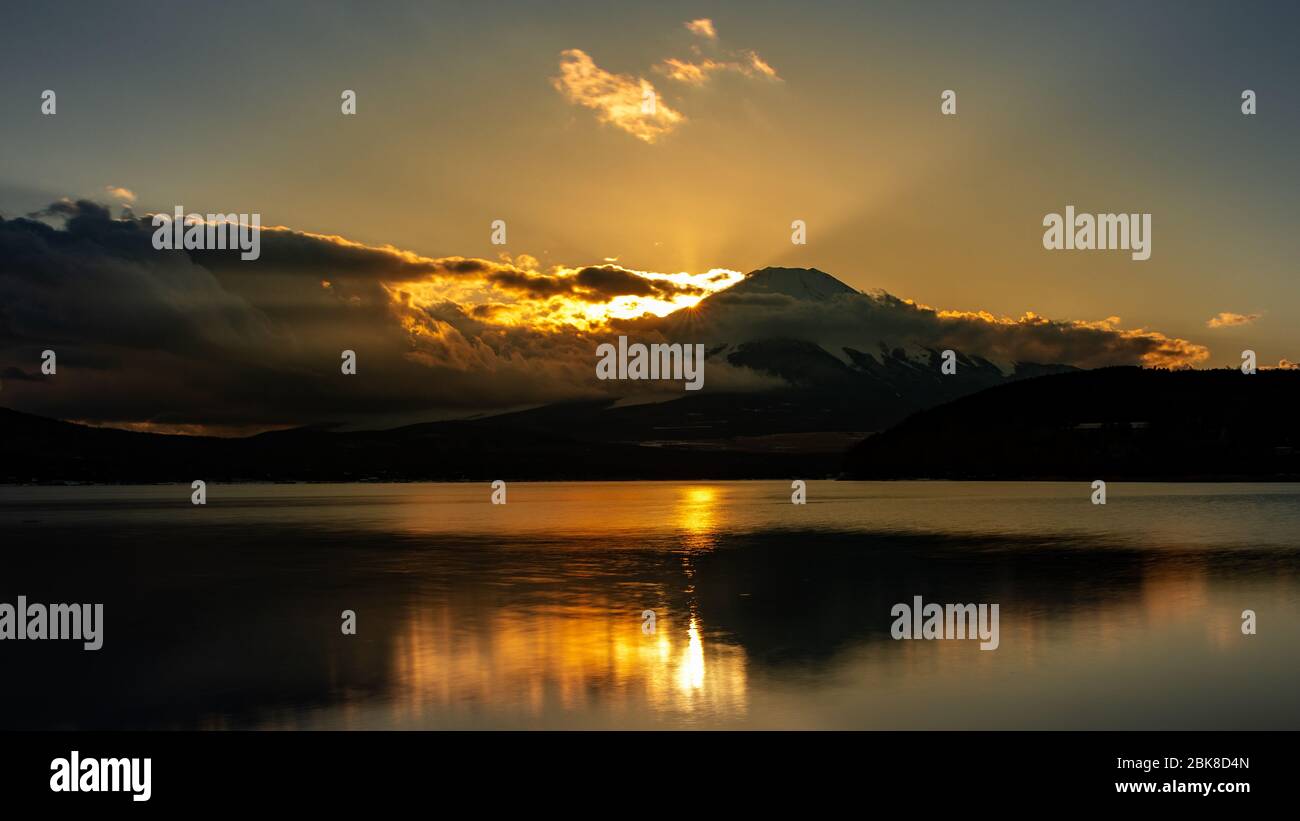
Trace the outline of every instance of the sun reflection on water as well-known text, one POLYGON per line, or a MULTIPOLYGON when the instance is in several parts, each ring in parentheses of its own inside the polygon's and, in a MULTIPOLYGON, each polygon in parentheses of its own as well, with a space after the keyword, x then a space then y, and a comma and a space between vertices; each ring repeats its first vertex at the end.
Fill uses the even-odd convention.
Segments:
POLYGON ((489 705, 542 726, 597 709, 611 718, 648 723, 669 719, 690 719, 693 715, 734 718, 747 709, 746 657, 741 648, 723 641, 707 641, 698 616, 689 616, 684 630, 667 613, 658 618, 654 634, 642 634, 639 611, 620 614, 603 607, 584 605, 530 613, 516 609, 498 612, 486 623, 460 623, 447 606, 415 608, 395 641, 391 675, 391 720, 398 725, 451 722, 489 705))
POLYGON ((680 665, 678 685, 681 690, 687 692, 701 689, 704 685, 705 665, 703 646, 696 618, 691 616, 688 629, 688 642, 680 665))
POLYGON ((680 531, 684 546, 694 549, 710 549, 715 545, 720 525, 719 489, 713 486, 701 485, 691 485, 683 488, 677 500, 674 512, 674 522, 680 531))

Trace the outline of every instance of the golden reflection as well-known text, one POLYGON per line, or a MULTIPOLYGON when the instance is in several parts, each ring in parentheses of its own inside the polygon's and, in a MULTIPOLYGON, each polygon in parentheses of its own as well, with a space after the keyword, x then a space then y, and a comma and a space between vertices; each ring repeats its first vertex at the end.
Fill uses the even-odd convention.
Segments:
POLYGON ((542 534, 549 538, 562 536, 637 539, 674 540, 689 547, 710 547, 722 528, 733 523, 735 500, 731 493, 715 485, 691 485, 678 488, 667 484, 612 483, 520 483, 509 486, 509 504, 496 506, 486 518, 476 506, 483 496, 477 485, 438 486, 398 485, 384 490, 395 504, 385 512, 385 523, 405 534, 499 532, 517 536, 521 534, 542 534))
POLYGON ((705 665, 703 647, 696 618, 692 615, 690 619, 688 630, 688 643, 680 666, 679 679, 679 686, 682 691, 700 690, 704 683, 705 665))
POLYGON ((639 608, 622 615, 600 602, 539 609, 504 608, 482 619, 457 618, 448 605, 413 609, 395 640, 392 668, 392 721, 400 726, 432 721, 452 726, 488 706, 495 712, 516 716, 525 726, 570 725, 576 714, 603 720, 651 725, 660 720, 689 720, 692 716, 734 719, 743 717, 748 707, 746 657, 741 647, 715 641, 707 642, 699 617, 690 615, 684 628, 661 609, 654 634, 643 634, 639 608))
POLYGON ((683 488, 674 511, 674 520, 677 526, 683 533, 683 540, 687 547, 706 549, 715 546, 718 528, 720 490, 713 486, 697 485, 683 488))

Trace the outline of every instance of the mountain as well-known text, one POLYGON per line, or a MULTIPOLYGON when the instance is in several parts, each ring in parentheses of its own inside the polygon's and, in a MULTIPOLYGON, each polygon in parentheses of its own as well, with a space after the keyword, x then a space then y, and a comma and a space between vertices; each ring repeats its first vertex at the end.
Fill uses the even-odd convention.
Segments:
POLYGON ((858 295, 859 292, 829 274, 816 269, 769 267, 752 272, 741 282, 726 291, 732 297, 745 297, 753 295, 780 295, 803 301, 825 302, 840 296, 858 295))
MULTIPOLYGON (((1071 366, 1020 362, 996 363, 977 355, 956 351, 957 373, 945 375, 940 370, 942 347, 917 341, 914 331, 890 326, 888 318, 902 302, 883 294, 864 294, 818 269, 766 268, 749 273, 742 282, 705 298, 693 310, 677 312, 647 326, 666 340, 705 344, 707 352, 705 390, 631 404, 602 401, 562 404, 495 417, 526 429, 588 441, 719 452, 742 450, 818 455, 844 449, 871 432, 884 430, 918 411, 1007 381, 1074 370, 1071 366), (765 381, 758 390, 752 383, 756 377, 765 381)), ((823 460, 802 473, 835 469, 823 460)))
POLYGON ((972 352, 956 351, 956 374, 943 374, 940 367, 943 345, 898 320, 896 314, 913 311, 911 304, 882 293, 861 293, 819 269, 766 268, 752 272, 736 285, 705 298, 693 311, 672 313, 656 326, 665 339, 705 343, 709 363, 730 366, 720 375, 715 368, 708 377, 715 384, 732 373, 761 375, 770 381, 763 391, 731 389, 729 385, 651 406, 609 410, 603 427, 633 425, 645 439, 651 429, 678 428, 673 437, 689 439, 806 431, 870 432, 886 429, 915 412, 1007 381, 1074 370, 1070 365, 1032 362, 996 362, 972 352), (698 418, 698 424, 685 429, 673 419, 698 418))
POLYGON ((365 480, 720 478, 822 477, 836 474, 847 449, 871 433, 887 429, 919 411, 1007 382, 1073 369, 1064 365, 992 361, 973 351, 956 351, 956 374, 941 373, 941 345, 931 326, 911 320, 915 306, 884 294, 865 294, 816 269, 764 268, 726 290, 708 296, 694 308, 637 326, 673 342, 704 343, 707 349, 705 390, 659 396, 564 403, 488 417, 367 431, 291 430, 238 439, 168 436, 81 426, 0 410, 0 482, 106 481, 365 480))
MULTIPOLYGON (((771 478, 795 475, 826 475, 836 469, 843 453, 832 451, 810 454, 737 449, 722 451, 643 447, 547 432, 544 425, 528 424, 509 417, 437 422, 378 431, 340 432, 316 429, 293 429, 237 438, 166 435, 99 428, 57 421, 0 408, 0 484, 79 482, 116 483, 279 481, 446 481, 628 479, 718 479, 771 478)), ((573 411, 567 405, 551 408, 557 415, 573 411)))
POLYGON ((646 405, 612 409, 607 402, 572 403, 482 419, 430 423, 380 431, 342 432, 301 428, 236 439, 161 435, 83 426, 0 409, 0 483, 71 482, 309 481, 669 479, 778 479, 841 476, 854 479, 1157 480, 1300 480, 1300 431, 1293 414, 1300 401, 1300 371, 1175 371, 1111 368, 1044 376, 1007 383, 922 412, 850 448, 851 438, 836 439, 825 433, 736 435, 724 443, 688 436, 695 425, 744 431, 752 421, 724 406, 675 418, 682 430, 655 430, 646 405))
POLYGON ((861 442, 846 456, 846 476, 858 479, 933 479, 1078 480, 1245 479, 1300 480, 1300 428, 1294 414, 1300 403, 1300 370, 1268 370, 1247 376, 1237 370, 1171 371, 1125 367, 1062 374, 1003 385, 919 413, 890 430, 861 442))

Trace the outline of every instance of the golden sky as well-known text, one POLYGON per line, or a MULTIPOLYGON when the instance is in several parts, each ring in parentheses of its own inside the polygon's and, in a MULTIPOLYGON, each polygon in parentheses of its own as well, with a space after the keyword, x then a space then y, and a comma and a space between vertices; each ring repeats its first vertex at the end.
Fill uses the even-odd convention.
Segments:
MULTIPOLYGON (((987 342, 989 328, 1008 330, 1005 354, 1039 348, 1049 333, 1135 341, 1133 362, 1233 366, 1250 347, 1264 364, 1300 359, 1299 235, 1289 226, 1300 175, 1294 147, 1300 109, 1285 103, 1298 58, 1282 33, 1294 29, 1293 9, 1248 18, 1224 10, 1185 20, 1176 39, 1156 9, 1106 6, 1126 22, 1116 29, 1094 11, 946 4, 920 8, 813 3, 795 8, 735 3, 635 6, 560 2, 465 9, 461 4, 397 4, 365 14, 325 4, 307 18, 286 8, 261 8, 256 31, 224 23, 195 28, 178 8, 85 9, 67 26, 55 61, 41 44, 52 12, 34 9, 9 21, 12 46, 0 58, 0 212, 9 222, 66 198, 95 200, 115 210, 260 213, 263 225, 287 226, 301 251, 326 253, 327 265, 288 252, 251 270, 214 270, 211 281, 132 279, 135 295, 61 302, 38 281, 8 300, 67 312, 68 338, 117 320, 92 311, 112 306, 143 321, 151 294, 163 296, 159 311, 194 301, 206 307, 172 323, 173 332, 252 356, 272 339, 284 350, 341 347, 329 335, 343 317, 357 320, 371 340, 397 330, 436 348, 415 356, 490 370, 539 352, 519 330, 552 335, 608 331, 632 316, 686 308, 747 272, 768 266, 817 267, 859 290, 879 289, 987 342), (1126 253, 1046 251, 1042 217, 1072 205, 1084 212, 1151 213, 1153 256, 1139 263, 1126 253), (391 253, 362 287, 330 254, 345 247, 391 253), (156 86, 158 65, 184 66, 184 93, 166 93, 156 86), (59 91, 58 115, 42 117, 31 84, 59 91), (1259 114, 1241 115, 1242 88, 1259 93, 1259 114), (957 91, 957 115, 939 112, 944 89, 957 91), (357 114, 339 110, 344 89, 356 91, 357 114), (807 225, 807 244, 790 242, 795 219, 807 225), (495 224, 505 225, 505 244, 493 243, 495 224)), ((497 372, 527 386, 536 376, 497 372)))

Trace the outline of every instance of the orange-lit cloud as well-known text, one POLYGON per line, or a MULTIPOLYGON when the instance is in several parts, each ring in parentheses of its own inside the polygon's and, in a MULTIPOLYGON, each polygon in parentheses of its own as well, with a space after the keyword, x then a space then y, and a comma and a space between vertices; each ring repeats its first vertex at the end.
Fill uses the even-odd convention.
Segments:
POLYGON ((1206 324, 1208 328, 1215 328, 1239 326, 1252 323, 1261 317, 1261 314, 1252 314, 1246 315, 1229 312, 1221 312, 1208 320, 1206 324))
POLYGON ((611 73, 597 66, 590 56, 580 49, 569 49, 561 53, 560 75, 552 79, 553 86, 571 102, 594 110, 598 120, 622 130, 647 143, 653 143, 677 128, 687 118, 661 99, 650 81, 642 77, 611 73))
MULTIPOLYGON (((561 53, 560 74, 552 79, 552 85, 570 102, 594 110, 599 121, 616 127, 647 143, 654 143, 686 122, 686 116, 666 103, 651 82, 643 76, 613 73, 599 67, 586 52, 580 49, 568 49, 561 53)), ((703 86, 715 74, 727 72, 754 79, 781 80, 775 69, 752 50, 742 50, 713 57, 703 56, 700 46, 693 46, 694 59, 666 58, 655 65, 654 70, 672 80, 693 87, 703 86)), ((703 18, 685 23, 687 30, 713 43, 717 40, 717 32, 711 20, 703 18)))
POLYGON ((697 35, 709 40, 717 40, 717 33, 712 20, 707 18, 694 19, 683 24, 688 30, 697 35))
MULTIPOLYGON (((1120 326, 1121 318, 1113 316, 1100 320, 1052 320, 1030 311, 1023 314, 1020 318, 998 317, 986 311, 972 312, 940 310, 936 313, 941 319, 971 321, 999 327, 1007 331, 1010 337, 1021 336, 1024 343, 1033 338, 1047 342, 1054 336, 1077 339, 1090 336, 1111 343, 1101 350, 1108 354, 1122 350, 1135 351, 1140 364, 1151 367, 1191 367, 1206 361, 1210 355, 1209 349, 1202 345, 1146 329, 1125 329, 1120 326)), ((1096 367, 1105 363, 1076 357, 1071 361, 1086 367, 1096 367)))
POLYGON ((501 262, 459 260, 453 272, 444 260, 431 260, 430 276, 385 283, 396 301, 419 307, 450 301, 469 306, 474 318, 497 325, 528 326, 540 331, 571 329, 597 330, 616 319, 631 319, 647 315, 660 317, 697 304, 709 294, 723 289, 744 278, 740 272, 717 268, 701 274, 638 271, 612 264, 578 267, 554 266, 545 271, 538 270, 535 260, 518 258, 501 262))
POLYGON ((715 73, 729 71, 751 78, 780 79, 774 69, 754 52, 743 52, 737 59, 720 61, 709 58, 703 58, 693 62, 674 58, 668 58, 656 66, 657 70, 674 80, 694 86, 702 85, 715 73))
MULTIPOLYGON (((694 86, 704 85, 712 75, 724 72, 731 72, 749 78, 779 80, 776 70, 753 50, 747 49, 719 54, 715 57, 703 56, 702 48, 695 46, 691 49, 698 56, 694 59, 667 58, 656 65, 655 70, 675 81, 694 86)), ((717 42, 718 34, 710 19, 700 19, 685 23, 687 29, 711 42, 717 42)))
POLYGON ((111 198, 127 204, 133 203, 137 200, 137 195, 129 189, 121 186, 107 185, 104 190, 111 198))

